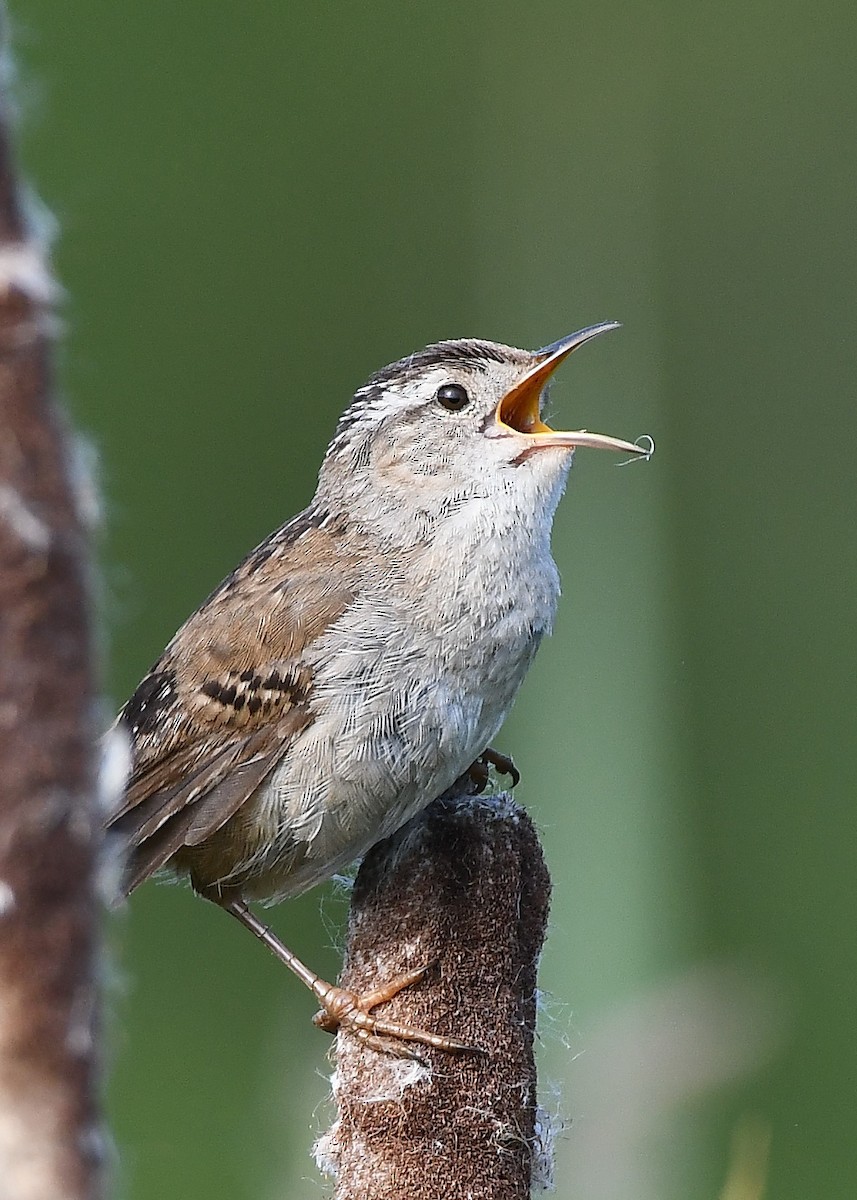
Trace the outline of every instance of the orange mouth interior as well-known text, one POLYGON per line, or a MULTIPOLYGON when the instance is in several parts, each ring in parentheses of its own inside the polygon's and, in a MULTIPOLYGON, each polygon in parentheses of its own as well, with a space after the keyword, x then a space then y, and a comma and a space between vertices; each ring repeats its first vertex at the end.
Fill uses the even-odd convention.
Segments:
POLYGON ((561 360, 558 356, 552 356, 533 370, 515 387, 503 397, 495 412, 497 421, 516 432, 527 435, 536 435, 554 433, 553 429, 542 421, 540 415, 540 400, 544 387, 561 360))

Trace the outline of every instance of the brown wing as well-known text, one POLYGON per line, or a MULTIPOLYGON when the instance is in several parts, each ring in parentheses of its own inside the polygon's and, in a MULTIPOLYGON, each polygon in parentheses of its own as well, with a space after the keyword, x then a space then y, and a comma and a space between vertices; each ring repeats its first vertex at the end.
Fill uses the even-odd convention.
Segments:
POLYGON ((303 650, 329 626, 353 600, 357 568, 356 550, 350 537, 350 554, 344 552, 342 532, 310 509, 259 546, 185 623, 118 716, 132 737, 133 767, 124 802, 109 818, 109 826, 126 840, 129 850, 125 889, 129 892, 185 846, 198 846, 225 824, 286 754, 295 737, 313 720, 310 703, 311 672, 302 660, 303 650))

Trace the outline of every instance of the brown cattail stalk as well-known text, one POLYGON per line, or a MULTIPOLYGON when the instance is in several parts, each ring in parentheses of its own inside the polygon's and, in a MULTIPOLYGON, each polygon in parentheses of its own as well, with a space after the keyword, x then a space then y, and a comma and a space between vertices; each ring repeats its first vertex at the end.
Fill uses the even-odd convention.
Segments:
POLYGON ((335 1200, 524 1200, 545 1169, 537 1103, 533 1044, 536 1015, 536 972, 548 914, 550 883, 536 833, 527 815, 505 795, 487 799, 452 793, 435 803, 395 837, 377 845, 365 859, 354 885, 343 982, 356 990, 367 989, 423 963, 432 964, 426 978, 385 1004, 382 1016, 481 1047, 483 1054, 453 1054, 420 1048, 420 1061, 397 1058, 363 1047, 352 1035, 339 1035, 333 1089, 339 1117, 315 1147, 318 1164, 336 1179, 335 1200))
POLYGON ((54 288, 41 246, 26 226, 9 141, 7 94, 0 95, 0 1195, 3 1200, 91 1200, 100 1194, 100 1135, 96 1087, 98 1003, 95 975, 99 918, 93 875, 99 831, 94 790, 94 718, 91 640, 86 585, 88 552, 70 472, 68 435, 54 405, 50 355, 54 288))

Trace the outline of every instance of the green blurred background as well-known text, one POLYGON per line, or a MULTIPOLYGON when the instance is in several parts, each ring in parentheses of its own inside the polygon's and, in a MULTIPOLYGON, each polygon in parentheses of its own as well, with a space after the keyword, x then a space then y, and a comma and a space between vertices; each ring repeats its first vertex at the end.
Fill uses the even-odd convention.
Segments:
MULTIPOLYGON (((524 771, 519 793, 542 829, 556 892, 544 967, 543 1080, 547 1104, 570 1123, 558 1141, 557 1195, 581 1200, 716 1197, 726 1174, 730 1133, 751 1112, 772 1129, 769 1197, 830 1199, 857 1195, 857 1076, 854 835, 855 734, 854 339, 857 7, 774 2, 584 4, 577 1, 334 4, 20 0, 12 4, 26 171, 63 228, 55 259, 68 293, 61 382, 74 416, 98 449, 106 514, 103 544, 109 707, 122 702, 182 619, 244 552, 306 501, 337 414, 371 370, 440 336, 478 335, 534 347, 601 318, 626 323, 566 366, 553 394, 561 422, 631 437, 651 430, 659 444, 652 464, 617 471, 609 457, 580 453, 554 539, 566 590, 557 628, 500 740, 524 771), (679 999, 686 971, 719 958, 737 961, 790 1010, 775 1051, 755 1000, 721 983, 700 1034, 679 999), (618 1176, 579 1161, 601 1118, 584 1082, 606 1037, 630 1075, 602 1078, 606 1111, 629 1115, 607 1150, 618 1176), (756 1057, 758 1066, 712 1093, 704 1082, 756 1057), (628 1014, 655 1014, 626 1044, 628 1014), (708 1036, 711 1063, 695 1062, 708 1036)), ((307 1151, 326 1120, 327 1039, 311 1027, 309 996, 236 926, 183 890, 147 885, 113 926, 110 1106, 121 1194, 132 1200, 309 1199, 327 1194, 307 1151)), ((276 929, 322 972, 335 973, 344 901, 328 888, 275 911, 276 929)))

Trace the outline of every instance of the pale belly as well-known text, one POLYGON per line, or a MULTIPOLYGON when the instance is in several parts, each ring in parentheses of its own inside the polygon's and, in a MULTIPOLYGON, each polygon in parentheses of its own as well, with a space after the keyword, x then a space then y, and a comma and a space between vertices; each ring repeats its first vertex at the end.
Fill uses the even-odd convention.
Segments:
MULTIPOLYGON (((556 570, 549 555, 504 578, 500 588, 494 572, 480 591, 472 585, 481 565, 477 551, 467 564, 467 587, 447 586, 412 589, 408 602, 401 600, 402 583, 364 595, 313 647, 305 662, 313 670, 313 722, 293 743, 270 777, 221 833, 235 845, 243 841, 236 824, 251 838, 229 876, 220 881, 240 888, 247 898, 278 899, 297 894, 341 870, 403 824, 453 784, 494 739, 513 702, 544 634, 550 630, 559 591, 556 570), (481 607, 472 612, 474 590, 481 607)), ((486 574, 494 568, 485 553, 486 574)))

